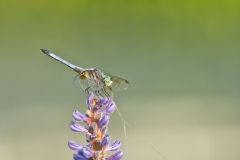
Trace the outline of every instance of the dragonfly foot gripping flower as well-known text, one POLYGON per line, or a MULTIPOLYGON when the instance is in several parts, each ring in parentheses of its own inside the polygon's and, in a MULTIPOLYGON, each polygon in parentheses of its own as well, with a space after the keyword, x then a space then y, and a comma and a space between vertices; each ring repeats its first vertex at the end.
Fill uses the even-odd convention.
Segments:
POLYGON ((68 147, 76 152, 73 156, 73 160, 120 160, 123 156, 123 152, 118 150, 121 145, 120 141, 116 140, 110 143, 110 137, 107 133, 107 126, 109 122, 110 116, 116 109, 115 103, 111 97, 101 97, 95 96, 91 91, 88 96, 87 104, 88 106, 86 114, 81 114, 78 110, 74 110, 72 115, 74 120, 70 124, 70 128, 73 132, 80 133, 84 134, 86 136, 86 140, 87 144, 85 145, 79 144, 73 141, 68 141, 68 147))

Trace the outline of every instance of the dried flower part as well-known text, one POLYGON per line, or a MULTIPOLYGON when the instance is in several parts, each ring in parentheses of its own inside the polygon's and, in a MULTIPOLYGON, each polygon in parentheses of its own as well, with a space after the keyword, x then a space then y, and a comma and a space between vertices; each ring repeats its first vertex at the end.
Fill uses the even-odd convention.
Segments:
POLYGON ((69 141, 68 144, 69 148, 78 152, 73 155, 74 160, 120 160, 123 156, 123 152, 119 151, 112 155, 106 158, 107 152, 117 151, 121 145, 120 141, 117 140, 110 144, 110 137, 107 133, 107 126, 109 122, 110 116, 116 109, 115 103, 112 98, 106 97, 96 97, 93 93, 89 93, 87 101, 88 108, 85 115, 76 110, 73 111, 73 117, 74 121, 70 123, 70 128, 73 132, 82 133, 86 136, 87 145, 83 146, 73 141, 69 141), (84 124, 78 124, 82 122, 84 124))
POLYGON ((94 107, 97 105, 98 100, 96 98, 92 98, 94 99, 91 99, 90 104, 93 108, 94 107))
POLYGON ((92 142, 93 150, 98 151, 102 150, 101 140, 100 142, 100 140, 96 140, 92 142))

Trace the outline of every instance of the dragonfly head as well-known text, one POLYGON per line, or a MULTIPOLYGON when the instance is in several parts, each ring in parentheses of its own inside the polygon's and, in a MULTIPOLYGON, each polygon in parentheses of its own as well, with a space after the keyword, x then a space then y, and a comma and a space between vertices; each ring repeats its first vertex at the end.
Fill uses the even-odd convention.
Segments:
POLYGON ((89 73, 86 71, 82 71, 80 74, 80 79, 83 80, 84 80, 89 78, 89 73))

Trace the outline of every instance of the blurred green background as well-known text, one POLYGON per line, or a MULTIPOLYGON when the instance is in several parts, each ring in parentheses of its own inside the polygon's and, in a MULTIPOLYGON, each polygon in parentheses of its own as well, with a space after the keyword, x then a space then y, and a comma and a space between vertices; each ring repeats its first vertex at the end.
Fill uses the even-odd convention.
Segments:
POLYGON ((36 1, 24 0, 0 0, 0 109, 0 159, 9 160, 31 160, 56 159, 61 160, 72 159, 73 152, 68 149, 66 141, 73 139, 83 143, 85 138, 81 135, 71 133, 68 127, 72 111, 76 106, 82 111, 86 109, 85 100, 85 95, 73 81, 74 73, 64 66, 54 61, 41 53, 39 48, 48 48, 68 61, 83 67, 100 67, 111 73, 128 79, 131 83, 129 91, 116 93, 115 100, 125 119, 129 122, 127 138, 124 138, 121 121, 117 114, 112 115, 109 131, 113 138, 122 140, 125 154, 124 159, 153 160, 240 160, 240 53, 240 1, 236 0, 180 0, 88 0, 64 0, 54 1, 40 0, 36 1))

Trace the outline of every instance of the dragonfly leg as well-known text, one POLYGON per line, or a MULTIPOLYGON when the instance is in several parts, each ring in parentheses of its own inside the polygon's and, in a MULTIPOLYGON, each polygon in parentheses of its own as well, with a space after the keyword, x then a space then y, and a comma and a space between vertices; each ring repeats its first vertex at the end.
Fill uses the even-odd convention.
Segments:
POLYGON ((95 95, 99 97, 99 98, 103 97, 103 96, 98 89, 97 91, 96 89, 95 94, 95 95))
POLYGON ((104 88, 101 89, 101 90, 106 97, 110 97, 110 95, 106 92, 104 88))
POLYGON ((101 95, 103 94, 99 91, 101 90, 98 90, 99 95, 102 97, 104 97, 104 95, 101 95))
POLYGON ((97 90, 94 92, 97 97, 98 97, 99 94, 97 90))
POLYGON ((89 94, 90 87, 87 87, 85 90, 86 93, 89 94))

